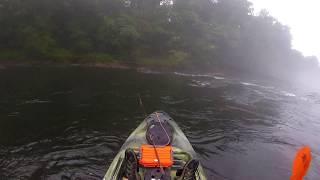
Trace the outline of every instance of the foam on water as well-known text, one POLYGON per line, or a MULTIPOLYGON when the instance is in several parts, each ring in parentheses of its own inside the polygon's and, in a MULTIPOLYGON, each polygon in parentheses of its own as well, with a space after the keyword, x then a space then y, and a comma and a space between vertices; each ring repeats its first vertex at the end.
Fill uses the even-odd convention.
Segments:
POLYGON ((226 78, 223 77, 217 76, 214 76, 214 79, 218 80, 222 80, 226 78))
POLYGON ((296 95, 292 93, 284 91, 280 91, 282 92, 284 96, 292 97, 296 97, 296 95))

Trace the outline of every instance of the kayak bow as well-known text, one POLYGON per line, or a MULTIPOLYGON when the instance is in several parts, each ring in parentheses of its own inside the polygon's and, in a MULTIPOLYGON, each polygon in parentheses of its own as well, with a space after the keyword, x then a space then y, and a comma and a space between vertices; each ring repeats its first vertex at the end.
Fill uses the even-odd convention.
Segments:
MULTIPOLYGON (((155 146, 155 142, 151 141, 155 151, 156 157, 155 162, 160 161, 161 157, 157 156, 163 156, 162 154, 156 151, 171 152, 166 148, 162 150, 162 148, 167 147, 172 148, 172 164, 164 162, 156 164, 149 163, 150 166, 161 168, 165 168, 165 170, 172 180, 180 179, 181 173, 180 173, 186 163, 192 159, 198 159, 197 155, 187 138, 178 126, 169 115, 164 112, 158 111, 149 115, 131 134, 125 142, 118 153, 115 157, 108 170, 104 177, 104 180, 122 180, 122 168, 125 161, 125 151, 128 149, 132 149, 138 154, 137 157, 140 158, 141 163, 141 147, 144 147, 149 144, 150 146, 150 140, 147 134, 152 133, 149 127, 151 121, 159 122, 166 134, 166 136, 170 137, 169 141, 165 140, 161 143, 161 137, 157 137, 159 140, 155 146), (166 132, 172 129, 172 134, 166 132), (166 165, 163 167, 161 166, 166 165)), ((203 168, 200 163, 195 174, 196 180, 207 180, 203 168)), ((140 164, 138 168, 141 179, 145 179, 145 174, 153 167, 147 167, 141 164, 140 164)), ((147 152, 148 148, 143 151, 147 152)), ((165 157, 169 157, 168 155, 165 157)))

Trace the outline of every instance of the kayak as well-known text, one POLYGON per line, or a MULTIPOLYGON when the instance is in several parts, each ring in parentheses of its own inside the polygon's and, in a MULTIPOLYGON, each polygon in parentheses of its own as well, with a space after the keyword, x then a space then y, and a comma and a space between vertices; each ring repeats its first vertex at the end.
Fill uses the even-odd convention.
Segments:
MULTIPOLYGON (((136 152, 141 161, 141 148, 147 144, 151 144, 146 135, 148 133, 148 122, 152 121, 157 117, 159 121, 166 123, 166 130, 170 129, 173 133, 169 135, 166 131, 166 135, 170 136, 170 142, 168 142, 169 146, 168 147, 172 148, 172 164, 165 168, 169 175, 171 180, 177 180, 182 177, 180 177, 178 171, 182 169, 186 163, 192 159, 199 159, 196 153, 187 138, 182 131, 178 126, 174 120, 166 113, 161 111, 156 111, 145 118, 141 124, 134 130, 124 143, 112 162, 104 177, 104 180, 122 180, 121 168, 125 162, 125 153, 127 149, 132 149, 136 152)), ((195 180, 205 180, 207 179, 203 168, 200 162, 195 174, 195 180)), ((142 180, 147 179, 145 173, 152 168, 140 165, 138 173, 142 180)), ((151 147, 155 147, 154 143, 151 147)), ((163 129, 163 126, 160 122, 160 124, 163 129)))

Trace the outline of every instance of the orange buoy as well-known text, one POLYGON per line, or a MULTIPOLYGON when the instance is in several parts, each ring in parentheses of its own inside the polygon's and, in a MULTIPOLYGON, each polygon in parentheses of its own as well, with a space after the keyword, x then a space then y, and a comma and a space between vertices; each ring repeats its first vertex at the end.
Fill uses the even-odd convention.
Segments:
POLYGON ((291 180, 303 180, 304 176, 306 175, 308 170, 310 166, 311 160, 312 160, 311 151, 310 147, 306 146, 306 147, 301 148, 297 153, 295 158, 292 171, 292 175, 290 179, 291 180))

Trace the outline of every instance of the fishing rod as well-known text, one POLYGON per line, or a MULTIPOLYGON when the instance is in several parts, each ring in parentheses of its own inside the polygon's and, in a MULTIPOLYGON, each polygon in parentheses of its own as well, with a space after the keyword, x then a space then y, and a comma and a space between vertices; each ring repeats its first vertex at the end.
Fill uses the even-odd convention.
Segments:
POLYGON ((140 108, 141 108, 143 112, 145 117, 147 117, 147 114, 145 108, 143 104, 143 102, 141 98, 140 93, 138 93, 139 102, 140 108))

